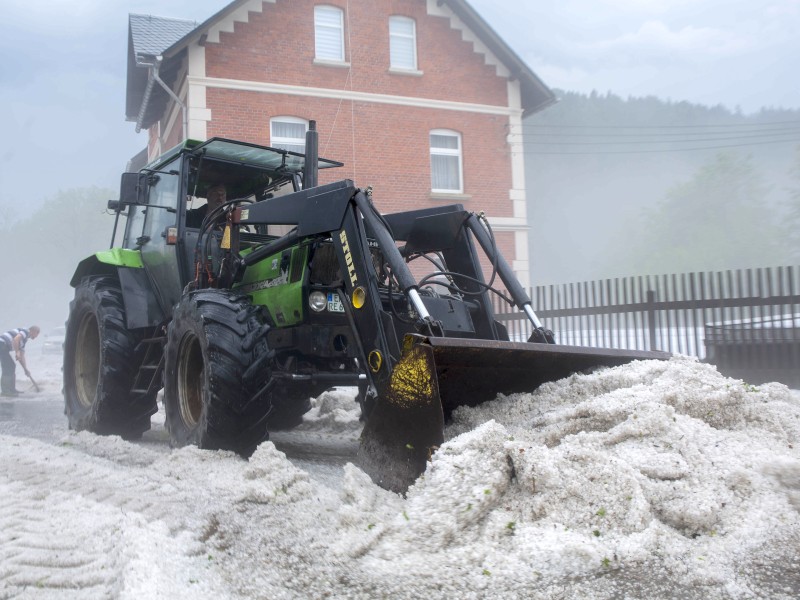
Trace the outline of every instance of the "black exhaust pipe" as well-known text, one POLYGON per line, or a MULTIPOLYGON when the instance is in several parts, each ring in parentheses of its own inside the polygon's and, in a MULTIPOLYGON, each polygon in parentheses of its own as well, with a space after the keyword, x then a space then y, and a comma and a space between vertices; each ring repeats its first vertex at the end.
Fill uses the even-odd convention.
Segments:
POLYGON ((310 119, 309 124, 309 128, 306 134, 306 139, 305 160, 303 172, 303 188, 308 189, 318 186, 318 173, 319 169, 318 164, 319 155, 318 150, 318 133, 316 129, 316 121, 310 119))

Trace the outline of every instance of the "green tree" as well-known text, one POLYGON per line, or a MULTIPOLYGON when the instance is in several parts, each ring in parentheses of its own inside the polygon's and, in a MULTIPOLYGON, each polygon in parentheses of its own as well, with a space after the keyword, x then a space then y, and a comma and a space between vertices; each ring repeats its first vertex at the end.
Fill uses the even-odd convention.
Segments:
POLYGON ((108 248, 114 219, 106 210, 107 200, 118 195, 111 190, 95 187, 64 190, 49 199, 32 215, 12 223, 0 223, 0 255, 8 258, 6 276, 6 289, 14 291, 0 295, 0 314, 3 318, 2 328, 38 323, 44 327, 51 327, 65 321, 72 292, 69 282, 79 261, 97 251, 108 248))
POLYGON ((624 260, 634 273, 653 274, 746 268, 786 264, 786 253, 780 242, 780 228, 775 213, 764 202, 768 189, 753 164, 751 158, 732 153, 720 153, 696 172, 692 179, 672 187, 654 207, 645 210, 643 218, 623 250, 624 260))

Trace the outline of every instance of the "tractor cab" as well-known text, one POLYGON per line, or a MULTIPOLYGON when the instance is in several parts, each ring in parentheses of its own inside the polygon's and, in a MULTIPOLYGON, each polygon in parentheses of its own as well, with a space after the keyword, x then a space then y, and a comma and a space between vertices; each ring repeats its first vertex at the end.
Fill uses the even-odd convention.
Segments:
MULTIPOLYGON (((198 277, 198 265, 205 260, 217 261, 228 216, 235 209, 297 191, 303 188, 306 169, 306 156, 295 152, 220 138, 212 138, 204 142, 189 140, 172 149, 136 173, 122 174, 120 201, 110 201, 109 207, 127 216, 121 248, 140 252, 142 264, 155 291, 163 315, 168 316, 171 308, 180 298, 186 286, 198 277), (223 202, 209 203, 209 197, 219 193, 224 190, 223 202)), ((258 244, 285 233, 287 227, 252 225, 236 229, 243 246, 258 244)), ((317 159, 317 169, 337 167, 343 163, 325 159, 317 159)))

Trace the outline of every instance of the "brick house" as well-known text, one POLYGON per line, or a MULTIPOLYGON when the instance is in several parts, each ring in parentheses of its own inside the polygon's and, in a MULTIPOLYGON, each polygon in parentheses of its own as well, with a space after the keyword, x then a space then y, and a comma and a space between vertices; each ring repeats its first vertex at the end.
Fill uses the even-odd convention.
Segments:
POLYGON ((320 174, 320 183, 351 177, 360 187, 373 186, 375 202, 384 213, 457 201, 469 209, 487 213, 501 249, 524 285, 529 285, 527 216, 522 136, 522 117, 552 104, 555 96, 465 1, 457 0, 236 0, 203 23, 130 14, 126 116, 149 133, 147 159, 189 138, 201 140, 216 136, 302 151, 308 120, 315 120, 320 134, 320 155, 344 162, 346 166, 320 174))

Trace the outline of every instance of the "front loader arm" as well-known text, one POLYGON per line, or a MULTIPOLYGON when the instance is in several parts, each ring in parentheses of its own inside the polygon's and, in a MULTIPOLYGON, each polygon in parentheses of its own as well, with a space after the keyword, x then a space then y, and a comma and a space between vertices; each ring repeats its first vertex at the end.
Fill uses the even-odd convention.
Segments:
POLYGON ((354 202, 346 213, 340 230, 331 234, 338 259, 344 283, 345 294, 344 303, 362 353, 368 375, 379 394, 386 390, 394 367, 400 357, 401 350, 390 315, 386 314, 383 308, 365 231, 357 209, 357 199, 364 194, 359 191, 354 196, 354 202))
POLYGON ((404 492, 425 468, 432 454, 443 441, 444 415, 440 398, 436 368, 431 348, 422 342, 426 338, 416 334, 406 334, 401 347, 397 340, 393 317, 383 309, 364 227, 368 228, 370 237, 376 240, 397 284, 417 314, 416 331, 428 331, 432 336, 437 327, 419 296, 417 283, 404 260, 386 223, 375 211, 367 194, 361 191, 354 194, 352 211, 346 216, 336 244, 350 305, 348 309, 365 357, 368 375, 375 388, 377 399, 362 432, 358 457, 360 466, 378 484, 393 491, 404 492))
POLYGON ((533 310, 531 300, 503 256, 498 251, 491 237, 483 227, 475 214, 470 214, 464 225, 469 229, 497 270, 499 276, 518 308, 523 311, 532 323, 533 331, 529 341, 534 342, 554 344, 555 340, 552 331, 545 329, 533 310))

